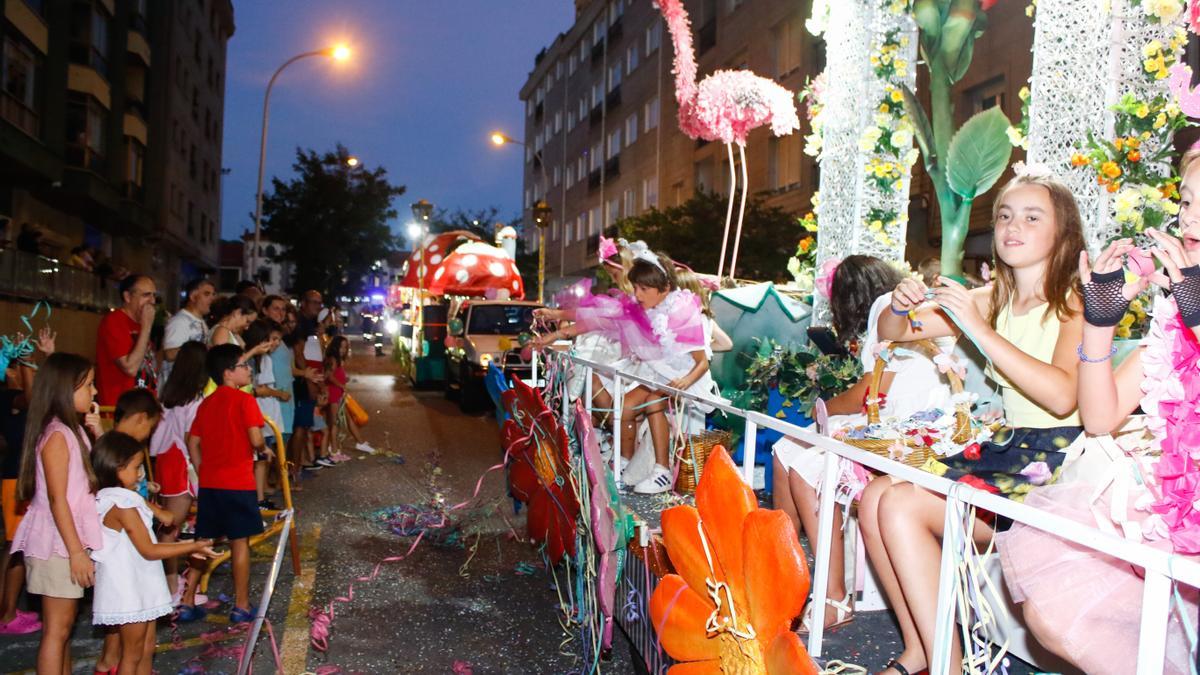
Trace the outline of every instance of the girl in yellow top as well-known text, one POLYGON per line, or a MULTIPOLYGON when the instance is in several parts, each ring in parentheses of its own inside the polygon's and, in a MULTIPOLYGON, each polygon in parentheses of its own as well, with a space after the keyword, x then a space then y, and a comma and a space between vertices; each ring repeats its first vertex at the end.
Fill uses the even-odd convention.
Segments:
MULTIPOLYGON (((877 329, 881 338, 901 341, 968 333, 994 365, 992 376, 1000 383, 1008 425, 990 441, 926 466, 926 470, 1019 500, 1031 487, 1052 482, 1062 464, 1062 451, 1081 431, 1076 410, 1076 383, 1082 322, 1077 264, 1084 245, 1078 208, 1068 188, 1045 171, 1018 167, 1017 176, 1002 189, 993 204, 995 284, 969 291, 953 280, 941 276, 927 303, 927 288, 919 280, 907 279, 894 290, 891 311, 884 312, 877 329)), ((932 658, 945 504, 944 497, 884 475, 865 489, 859 512, 869 554, 901 626, 905 649, 886 669, 904 675, 926 669, 932 658)), ((978 518, 973 533, 980 544, 990 540, 994 528, 989 518, 978 518)), ((957 643, 950 661, 951 667, 962 659, 957 643)))

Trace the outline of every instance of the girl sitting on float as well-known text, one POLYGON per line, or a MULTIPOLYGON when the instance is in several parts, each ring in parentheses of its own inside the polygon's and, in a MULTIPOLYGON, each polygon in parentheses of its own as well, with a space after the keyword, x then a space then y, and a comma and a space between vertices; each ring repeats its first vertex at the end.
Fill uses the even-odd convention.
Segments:
MULTIPOLYGON (((878 323, 891 301, 891 291, 901 280, 901 274, 887 262, 870 256, 852 255, 837 264, 833 271, 818 278, 818 291, 830 299, 834 330, 840 344, 848 349, 856 348, 866 374, 856 385, 825 403, 829 418, 825 433, 865 424, 864 402, 879 346, 878 323)), ((824 470, 824 452, 795 439, 785 437, 774 445, 774 477, 773 506, 786 512, 798 530, 802 527, 811 542, 817 542, 818 489, 824 470)), ((949 408, 952 393, 935 365, 926 355, 911 352, 890 358, 880 381, 881 416, 905 419, 922 410, 949 408)), ((842 515, 839 511, 836 516, 832 536, 827 605, 824 620, 826 628, 836 628, 852 620, 851 594, 846 591, 842 515)), ((870 476, 857 464, 842 460, 838 502, 847 506, 860 494, 870 476)), ((804 619, 805 629, 811 626, 811 606, 804 619)))
MULTIPOLYGON (((677 288, 670 264, 638 242, 630 247, 636 257, 626 276, 634 291, 634 299, 622 294, 572 296, 571 306, 555 310, 539 310, 538 316, 551 320, 567 320, 575 323, 536 340, 535 347, 543 347, 557 340, 589 332, 599 332, 621 343, 624 357, 614 364, 617 369, 677 389, 708 396, 715 396, 715 386, 708 371, 707 338, 700 299, 691 292, 677 288)), ((674 483, 670 466, 670 426, 666 416, 668 396, 662 392, 640 385, 624 392, 621 434, 623 470, 635 450, 637 424, 642 416, 648 421, 655 452, 655 466, 650 475, 634 487, 635 493, 652 494, 668 491, 674 483)))
MULTIPOLYGON (((1062 451, 1081 431, 1075 402, 1082 318, 1077 262, 1084 247, 1079 210, 1069 189, 1045 170, 1016 165, 1016 176, 998 194, 993 205, 995 281, 991 287, 971 290, 944 276, 932 291, 914 278, 900 282, 877 326, 881 338, 899 341, 967 334, 992 361, 992 375, 1000 386, 1008 427, 997 432, 990 441, 954 456, 930 461, 925 470, 1019 500, 1034 486, 1054 481, 1064 460, 1062 451)), ((900 624, 905 650, 884 669, 905 675, 925 669, 932 660, 943 528, 946 503, 941 495, 883 475, 865 489, 858 511, 870 558, 900 624)), ((974 523, 973 538, 983 545, 991 539, 995 523, 983 513, 974 523)), ((961 661, 961 649, 955 641, 950 663, 961 661)))
MULTIPOLYGON (((1146 231, 1157 246, 1149 252, 1162 263, 1163 272, 1153 274, 1149 258, 1127 239, 1114 241, 1090 266, 1085 253, 1080 259, 1085 321, 1079 351, 1078 399, 1080 416, 1088 433, 1118 435, 1129 418, 1140 406, 1150 438, 1135 432, 1123 437, 1133 441, 1140 457, 1154 457, 1141 468, 1142 479, 1114 476, 1129 491, 1124 508, 1111 509, 1116 486, 1095 500, 1097 474, 1031 491, 1025 503, 1093 527, 1104 514, 1128 513, 1128 523, 1104 523, 1108 530, 1142 533, 1152 546, 1194 558, 1200 551, 1200 524, 1194 504, 1200 499, 1197 462, 1191 456, 1200 422, 1200 339, 1200 173, 1200 149, 1191 149, 1182 157, 1179 219, 1182 241, 1153 229, 1146 231), (1170 290, 1170 297, 1155 298, 1150 332, 1118 368, 1113 366, 1115 328, 1133 300, 1152 279, 1170 290), (1122 264, 1125 257, 1138 279, 1127 284, 1122 264)), ((1019 524, 996 537, 1006 583, 1023 610, 1028 627, 1043 645, 1085 672, 1133 672, 1137 669, 1138 639, 1144 582, 1137 568, 1033 527, 1019 524)), ((1189 673, 1189 644, 1179 615, 1197 616, 1197 589, 1178 585, 1184 605, 1171 615, 1166 635, 1166 673, 1189 673)))

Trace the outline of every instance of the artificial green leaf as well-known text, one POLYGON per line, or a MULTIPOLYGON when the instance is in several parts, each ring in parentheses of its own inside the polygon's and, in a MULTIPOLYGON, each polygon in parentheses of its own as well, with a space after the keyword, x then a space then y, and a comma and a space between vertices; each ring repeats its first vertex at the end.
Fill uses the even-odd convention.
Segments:
POLYGON ((999 107, 993 107, 976 114, 965 123, 952 138, 949 146, 946 170, 949 187, 962 198, 973 198, 991 188, 1006 169, 1011 156, 1012 148, 1006 133, 1011 123, 999 107))
POLYGON ((941 33, 942 25, 950 3, 946 0, 916 0, 913 9, 913 14, 920 31, 920 40, 923 46, 930 52, 936 52, 941 33))
POLYGON ((927 171, 932 173, 938 164, 938 158, 934 150, 934 138, 932 126, 923 108, 920 104, 913 91, 905 84, 901 84, 900 88, 904 98, 906 110, 914 126, 914 134, 923 157, 927 171))

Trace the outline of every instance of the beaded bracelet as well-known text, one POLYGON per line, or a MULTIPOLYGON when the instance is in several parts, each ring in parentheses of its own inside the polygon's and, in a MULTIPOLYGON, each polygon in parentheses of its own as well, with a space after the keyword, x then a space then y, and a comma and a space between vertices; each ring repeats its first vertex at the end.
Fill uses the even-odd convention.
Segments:
POLYGON ((908 316, 911 310, 897 310, 893 305, 889 304, 889 308, 894 315, 901 316, 908 316))
POLYGON ((1103 363, 1113 358, 1117 353, 1118 349, 1116 345, 1112 345, 1110 352, 1105 357, 1093 359, 1084 354, 1082 343, 1077 346, 1077 354, 1081 362, 1088 363, 1103 363))

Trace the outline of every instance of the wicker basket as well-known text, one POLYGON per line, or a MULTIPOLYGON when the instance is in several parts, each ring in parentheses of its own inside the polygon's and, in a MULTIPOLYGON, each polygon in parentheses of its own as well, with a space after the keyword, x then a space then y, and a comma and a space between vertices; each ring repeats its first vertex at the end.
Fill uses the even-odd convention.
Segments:
MULTIPOLYGON (((919 467, 936 454, 930 447, 909 439, 855 439, 843 438, 843 442, 854 447, 866 450, 878 455, 894 459, 889 450, 896 443, 902 443, 912 450, 898 461, 910 466, 919 467)), ((883 358, 876 358, 875 363, 868 385, 866 409, 868 425, 877 424, 881 421, 879 399, 877 394, 886 364, 883 358)), ((966 444, 973 437, 970 414, 970 403, 963 402, 956 405, 954 430, 950 440, 957 444, 966 444)), ((908 343, 904 346, 919 351, 931 358, 942 352, 932 340, 926 339, 908 343)), ((963 383, 961 378, 951 369, 946 374, 952 393, 959 394, 963 392, 963 383)))
POLYGON ((705 464, 714 447, 721 446, 728 448, 732 437, 731 432, 720 430, 707 430, 700 433, 688 436, 684 446, 678 450, 678 464, 679 470, 674 489, 681 494, 694 494, 705 464))

